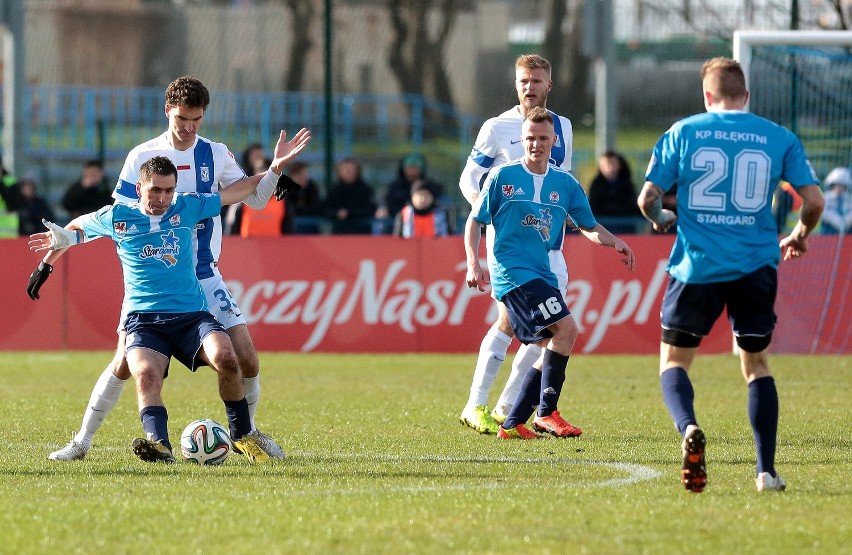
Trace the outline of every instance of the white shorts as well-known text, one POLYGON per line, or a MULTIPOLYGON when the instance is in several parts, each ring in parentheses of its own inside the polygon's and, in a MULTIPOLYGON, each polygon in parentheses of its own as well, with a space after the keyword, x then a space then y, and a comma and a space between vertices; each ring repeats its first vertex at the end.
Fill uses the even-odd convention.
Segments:
POLYGON ((209 312, 222 324, 225 329, 229 329, 237 325, 246 324, 246 321, 242 314, 224 280, 217 268, 214 268, 214 276, 200 280, 201 284, 206 296, 209 312))
MULTIPOLYGON (((199 280, 206 297, 209 311, 226 330, 238 325, 247 323, 218 269, 213 267, 214 276, 199 280)), ((123 301, 119 324, 116 332, 124 331, 124 325, 127 315, 124 301, 123 301)))

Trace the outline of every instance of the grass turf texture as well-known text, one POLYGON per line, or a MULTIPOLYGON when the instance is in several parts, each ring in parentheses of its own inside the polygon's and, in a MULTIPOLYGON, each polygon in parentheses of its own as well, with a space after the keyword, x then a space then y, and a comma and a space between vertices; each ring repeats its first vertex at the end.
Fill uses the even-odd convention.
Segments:
MULTIPOLYGON (((746 414, 746 391, 733 356, 699 356, 692 372, 698 417, 708 436, 708 488, 700 495, 687 493, 679 483, 680 441, 666 413, 656 377, 657 357, 615 356, 576 356, 571 359, 560 409, 569 421, 585 429, 580 439, 504 443, 461 426, 457 420, 467 396, 475 355, 367 355, 263 354, 259 428, 278 439, 289 456, 285 462, 255 468, 235 454, 219 467, 147 464, 133 458, 129 445, 142 432, 131 382, 83 462, 48 462, 45 455, 67 442, 109 353, 4 353, 0 359, 0 415, 4 431, 0 445, 2 553, 14 553, 580 553, 840 553, 849 547, 852 508, 849 357, 772 357, 782 407, 777 464, 788 485, 788 492, 757 494, 753 482, 754 446, 746 414)), ((175 362, 164 390, 174 445, 184 425, 199 417, 226 422, 212 372, 206 368, 194 375, 175 362)), ((491 396, 494 402, 510 368, 506 361, 491 396)))

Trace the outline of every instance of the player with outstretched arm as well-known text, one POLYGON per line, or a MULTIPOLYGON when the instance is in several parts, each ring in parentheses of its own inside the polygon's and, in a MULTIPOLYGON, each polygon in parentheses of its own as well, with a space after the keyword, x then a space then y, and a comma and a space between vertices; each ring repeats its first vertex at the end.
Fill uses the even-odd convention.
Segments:
MULTIPOLYGON (((138 200, 136 189, 141 164, 156 156, 167 156, 178 168, 177 192, 209 193, 246 181, 258 187, 244 202, 253 208, 262 209, 274 194, 281 199, 294 185, 282 172, 283 166, 305 148, 310 138, 310 131, 302 129, 286 142, 286 133, 281 131, 274 153, 277 162, 266 173, 247 177, 226 145, 208 140, 198 134, 210 100, 209 92, 199 80, 190 76, 183 76, 170 83, 165 92, 165 115, 168 120, 168 129, 157 137, 137 146, 128 154, 112 197, 119 203, 131 203, 138 200)), ((193 236, 193 248, 196 253, 196 272, 206 294, 208 307, 230 336, 239 361, 253 424, 260 394, 259 361, 244 318, 218 268, 222 234, 221 218, 217 215, 202 221, 193 236)), ((66 446, 50 454, 49 459, 59 461, 79 460, 85 456, 91 445, 92 439, 106 417, 117 403, 124 385, 130 375, 125 358, 125 334, 122 315, 119 325, 117 350, 114 357, 96 382, 85 411, 80 429, 66 446)), ((40 289, 63 251, 48 252, 31 276, 28 285, 28 293, 32 299, 38 299, 40 289)), ((273 458, 284 458, 284 452, 271 438, 261 433, 261 445, 273 458)))
POLYGON ((230 339, 223 326, 208 310, 207 299, 196 274, 193 243, 197 224, 221 212, 222 205, 240 202, 256 188, 247 179, 220 192, 175 194, 179 172, 168 158, 157 155, 142 164, 136 188, 139 201, 131 204, 118 203, 74 219, 65 229, 46 221, 49 232, 31 235, 30 248, 35 251, 65 248, 100 237, 110 237, 116 244, 123 272, 127 316, 124 322, 126 337, 125 359, 136 382, 137 399, 145 437, 135 439, 132 444, 134 453, 144 462, 175 462, 168 434, 168 415, 161 396, 162 387, 172 355, 193 371, 201 364, 208 364, 217 372, 219 393, 225 405, 232 442, 253 464, 269 460, 251 420, 238 361, 230 339))

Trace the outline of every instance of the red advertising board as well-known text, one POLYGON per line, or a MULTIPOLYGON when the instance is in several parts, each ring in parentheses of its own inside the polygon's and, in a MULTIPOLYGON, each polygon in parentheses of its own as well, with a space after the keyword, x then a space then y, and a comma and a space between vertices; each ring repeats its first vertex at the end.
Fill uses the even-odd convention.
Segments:
MULTIPOLYGON (((465 287, 465 261, 462 238, 423 239, 359 236, 287 236, 279 238, 225 238, 220 268, 246 318, 256 346, 261 351, 340 352, 475 352, 496 311, 489 295, 465 287)), ((113 243, 104 239, 74 248, 57 264, 38 301, 30 301, 25 292, 27 277, 40 259, 20 240, 0 240, 0 254, 5 265, 0 280, 5 309, 0 317, 0 350, 112 349, 122 296, 121 272, 113 243)), ((637 269, 629 273, 613 250, 594 245, 580 236, 569 238, 565 250, 570 276, 568 305, 582 330, 574 353, 657 354, 659 341, 659 309, 667 277, 664 269, 673 236, 634 236, 627 239, 637 256, 637 269)), ((849 323, 843 317, 849 294, 850 267, 834 260, 850 260, 852 241, 839 247, 835 238, 813 237, 811 253, 803 260, 781 264, 779 297, 776 307, 780 319, 772 350, 787 352, 849 352, 849 323)), ((729 326, 723 317, 702 345, 702 353, 730 352, 732 344, 729 326)))

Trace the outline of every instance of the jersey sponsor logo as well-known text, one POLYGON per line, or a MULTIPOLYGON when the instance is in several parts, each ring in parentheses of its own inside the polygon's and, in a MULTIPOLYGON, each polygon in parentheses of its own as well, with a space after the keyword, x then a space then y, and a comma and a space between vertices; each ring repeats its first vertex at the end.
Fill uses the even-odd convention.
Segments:
POLYGON ((510 140, 510 145, 514 145, 519 143, 522 141, 519 139, 517 140, 510 140))
POLYGON ((554 203, 558 203, 559 201, 559 196, 558 192, 554 191, 552 191, 549 196, 550 202, 554 203))
POLYGON ((131 224, 130 228, 128 229, 128 233, 136 233, 140 230, 138 228, 135 224, 131 224))
POLYGON ((179 239, 171 229, 168 233, 160 236, 163 241, 162 246, 158 247, 151 245, 145 245, 140 254, 140 259, 146 259, 151 258, 162 261, 166 267, 172 267, 177 264, 177 257, 180 251, 179 243, 179 239))
POLYGON ((169 219, 169 223, 174 227, 176 227, 180 225, 180 221, 181 221, 180 217, 177 213, 169 219))
POLYGON ((126 232, 126 222, 114 222, 114 232, 118 235, 124 235, 126 232))
POLYGON ((549 241, 550 237, 550 232, 553 222, 553 217, 550 212, 550 208, 546 208, 539 210, 540 214, 541 214, 539 218, 532 214, 529 214, 524 217, 521 224, 526 227, 532 227, 538 232, 543 241, 549 241))
POLYGON ((756 220, 755 216, 734 215, 712 214, 698 214, 697 219, 698 223, 715 224, 745 226, 752 226, 756 224, 756 220))
POLYGON ((507 199, 511 199, 515 194, 515 190, 514 185, 510 184, 503 184, 501 188, 503 196, 507 198, 507 199))
POLYGON ((202 166, 200 169, 200 178, 203 182, 207 182, 210 181, 210 170, 208 166, 202 166))

